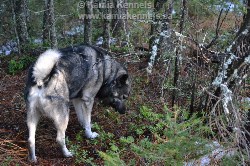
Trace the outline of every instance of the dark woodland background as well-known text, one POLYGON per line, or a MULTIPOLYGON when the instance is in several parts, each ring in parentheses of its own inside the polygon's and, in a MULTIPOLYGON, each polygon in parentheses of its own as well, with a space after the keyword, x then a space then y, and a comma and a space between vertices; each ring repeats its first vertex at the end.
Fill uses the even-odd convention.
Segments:
POLYGON ((249 73, 250 59, 250 0, 218 0, 147 0, 113 0, 107 1, 81 0, 1 0, 0 5, 0 152, 0 165, 31 165, 27 160, 27 139, 26 114, 23 92, 28 68, 44 50, 51 48, 60 48, 78 44, 87 43, 101 47, 109 51, 111 56, 126 65, 132 78, 132 93, 127 103, 129 111, 126 115, 119 115, 110 108, 102 106, 96 101, 93 112, 93 129, 99 133, 100 137, 94 140, 86 139, 72 107, 70 121, 67 131, 67 144, 75 154, 73 158, 63 158, 55 141, 56 132, 49 119, 44 118, 39 125, 36 138, 38 164, 43 165, 249 165, 250 157, 249 135, 250 83, 249 73))

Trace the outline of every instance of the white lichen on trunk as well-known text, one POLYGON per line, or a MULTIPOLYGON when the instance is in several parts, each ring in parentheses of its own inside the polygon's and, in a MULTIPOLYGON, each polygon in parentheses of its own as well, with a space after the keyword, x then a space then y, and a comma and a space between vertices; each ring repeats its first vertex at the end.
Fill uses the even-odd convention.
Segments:
POLYGON ((248 55, 244 60, 244 61, 246 64, 250 64, 250 55, 248 55))
POLYGON ((247 35, 249 31, 247 30, 249 29, 245 29, 242 33, 243 35, 247 35))
POLYGON ((227 78, 227 70, 229 66, 233 61, 233 60, 237 58, 234 54, 231 53, 230 57, 228 58, 226 62, 222 65, 221 69, 218 73, 217 76, 212 83, 212 85, 216 87, 220 87, 220 86, 223 82, 224 79, 227 78))
POLYGON ((147 73, 151 74, 152 72, 153 67, 155 60, 155 59, 157 55, 158 48, 159 38, 156 38, 154 41, 154 43, 152 47, 152 50, 150 60, 149 59, 147 70, 146 68, 147 73))
POLYGON ((221 84, 220 86, 222 93, 222 103, 224 111, 226 114, 229 114, 230 112, 228 108, 229 107, 229 103, 232 102, 232 92, 228 87, 226 84, 221 84))
POLYGON ((183 41, 183 39, 187 36, 184 36, 184 35, 180 33, 175 31, 176 38, 177 37, 179 37, 179 40, 182 41, 183 41))
MULTIPOLYGON (((232 53, 231 53, 233 44, 232 46, 231 44, 227 49, 226 51, 229 52, 230 56, 224 63, 221 68, 217 75, 217 76, 212 83, 213 86, 217 88, 220 88, 221 92, 222 103, 223 109, 226 115, 230 113, 229 108, 229 103, 233 102, 232 101, 232 92, 229 88, 227 84, 223 81, 227 78, 227 73, 229 66, 230 65, 231 65, 233 61, 237 59, 237 57, 232 53)), ((237 76, 237 71, 234 71, 234 76, 238 77, 237 76)))
POLYGON ((168 30, 166 30, 162 32, 161 31, 160 36, 167 38, 170 38, 171 36, 171 32, 168 30))

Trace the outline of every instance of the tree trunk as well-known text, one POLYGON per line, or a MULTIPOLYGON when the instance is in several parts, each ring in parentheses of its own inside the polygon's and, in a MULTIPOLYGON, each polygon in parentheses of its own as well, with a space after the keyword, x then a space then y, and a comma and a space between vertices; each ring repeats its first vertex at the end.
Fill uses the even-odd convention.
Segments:
MULTIPOLYGON (((250 9, 248 12, 244 18, 242 26, 234 41, 232 43, 226 50, 226 57, 220 67, 217 76, 212 83, 214 89, 214 96, 216 96, 212 101, 213 110, 216 110, 216 114, 214 113, 215 120, 217 117, 218 119, 217 114, 223 114, 226 118, 223 120, 217 120, 216 126, 219 131, 221 137, 229 139, 229 136, 234 139, 240 150, 243 148, 246 152, 246 154, 250 159, 250 152, 249 139, 248 141, 250 135, 249 132, 250 131, 249 126, 246 122, 250 120, 245 118, 249 115, 246 110, 242 109, 239 105, 236 105, 241 103, 238 98, 241 91, 242 84, 246 78, 249 78, 250 72, 249 73, 250 61, 250 13, 249 15, 250 9), (226 126, 232 130, 229 130, 222 126, 226 126), (223 134, 220 133, 227 133, 227 135, 223 134)), ((248 10, 250 6, 250 0, 248 0, 248 10)))
MULTIPOLYGON (((109 50, 110 48, 110 27, 111 19, 107 18, 104 18, 103 29, 103 47, 109 50)), ((111 13, 111 12, 110 8, 106 8, 103 10, 105 15, 110 15, 111 13)), ((109 1, 105 2, 108 3, 109 3, 109 1)))
MULTIPOLYGON (((114 0, 114 7, 112 13, 115 17, 116 16, 112 21, 112 28, 113 26, 112 32, 112 36, 117 38, 120 44, 124 37, 122 37, 127 35, 128 29, 128 23, 126 15, 127 17, 128 12, 127 8, 124 7, 124 3, 127 3, 127 0, 114 0)), ((126 41, 126 36, 125 38, 126 41)))
POLYGON ((14 12, 16 20, 15 19, 16 25, 16 30, 18 38, 18 40, 20 44, 19 48, 21 53, 24 52, 25 46, 29 41, 29 37, 27 25, 27 21, 28 15, 27 17, 28 11, 27 4, 27 0, 13 0, 14 10, 14 12))
MULTIPOLYGON (((172 97, 172 106, 174 106, 177 95, 177 90, 176 90, 178 87, 179 71, 179 65, 180 61, 179 63, 180 56, 179 58, 180 54, 180 48, 178 47, 176 51, 175 65, 174 76, 174 80, 173 85, 174 87, 172 97)), ((186 0, 182 0, 182 8, 181 13, 180 27, 179 31, 181 35, 182 34, 184 29, 185 18, 187 9, 187 5, 186 0)))
POLYGON ((50 40, 49 33, 49 12, 48 7, 47 3, 48 5, 48 0, 44 0, 44 8, 43 23, 43 45, 46 46, 46 43, 50 40))
POLYGON ((149 41, 150 55, 148 58, 148 64, 147 69, 146 69, 148 73, 151 73, 152 71, 155 60, 157 58, 158 52, 160 48, 163 44, 162 45, 164 37, 165 38, 164 36, 167 36, 169 26, 169 22, 168 22, 172 11, 170 13, 167 13, 171 10, 172 10, 172 0, 171 0, 167 10, 165 14, 167 15, 167 17, 163 19, 158 19, 157 15, 161 14, 160 13, 160 11, 163 7, 165 2, 166 4, 167 0, 155 0, 154 3, 154 15, 155 15, 152 25, 151 23, 151 27, 150 36, 151 36, 149 41))
POLYGON ((243 21, 243 22, 237 34, 237 36, 240 35, 241 32, 242 34, 243 30, 244 30, 248 27, 250 26, 250 10, 249 5, 250 7, 250 1, 248 0, 246 3, 247 8, 247 12, 245 16, 244 14, 243 21))
POLYGON ((53 0, 45 0, 45 8, 43 20, 43 42, 44 46, 47 42, 49 42, 51 47, 53 48, 57 48, 57 38, 55 24, 56 20, 55 22, 54 5, 54 4, 53 0))
POLYGON ((161 48, 166 47, 165 50, 170 50, 171 48, 171 32, 170 34, 171 30, 172 16, 173 4, 173 0, 169 0, 168 7, 166 4, 165 7, 165 16, 162 21, 161 33, 160 36, 159 49, 163 49, 161 48))
POLYGON ((18 54, 21 54, 20 43, 17 31, 16 15, 15 12, 15 4, 14 0, 11 0, 11 5, 12 13, 12 17, 14 24, 14 30, 16 38, 17 45, 18 49, 18 54))
MULTIPOLYGON (((161 30, 161 25, 162 21, 157 17, 156 18, 156 14, 157 16, 162 8, 163 8, 164 4, 169 0, 155 0, 154 3, 154 10, 153 12, 155 16, 154 19, 151 25, 150 36, 151 36, 149 42, 149 47, 152 48, 155 42, 154 43, 156 36, 160 35, 158 34, 161 30)), ((165 21, 167 20, 162 20, 165 21)), ((150 51, 152 51, 151 49, 150 51)))
MULTIPOLYGON (((92 42, 92 19, 91 19, 87 17, 84 20, 84 43, 89 44, 93 43, 92 42)), ((85 7, 85 13, 88 17, 89 16, 93 15, 93 8, 92 6, 93 0, 86 0, 85 7)))
POLYGON ((53 0, 49 0, 48 5, 49 3, 49 10, 50 8, 49 12, 50 22, 51 27, 50 30, 51 34, 50 32, 51 40, 51 44, 52 48, 57 48, 58 42, 57 44, 57 39, 56 30, 55 23, 56 23, 54 11, 54 4, 53 0))

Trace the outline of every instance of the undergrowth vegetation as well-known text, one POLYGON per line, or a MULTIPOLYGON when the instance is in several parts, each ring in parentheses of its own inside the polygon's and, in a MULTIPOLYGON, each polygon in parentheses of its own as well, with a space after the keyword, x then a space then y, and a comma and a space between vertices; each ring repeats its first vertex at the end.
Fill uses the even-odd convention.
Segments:
POLYGON ((12 75, 18 74, 16 73, 22 71, 28 67, 29 67, 30 64, 35 61, 36 58, 31 56, 23 56, 21 57, 20 58, 16 60, 14 59, 10 60, 9 64, 8 65, 8 73, 12 75))
MULTIPOLYGON (((109 132, 100 125, 96 123, 93 126, 94 130, 98 132, 100 136, 93 140, 87 140, 81 136, 85 133, 81 130, 77 135, 75 141, 68 141, 70 148, 75 155, 75 164, 86 164, 95 165, 92 155, 83 148, 81 148, 82 142, 87 141, 89 146, 97 147, 98 151, 94 152, 96 156, 100 157, 104 160, 104 164, 109 166, 126 165, 181 165, 200 158, 212 152, 216 147, 208 145, 212 143, 208 138, 208 136, 213 134, 209 127, 204 123, 205 119, 204 116, 198 116, 194 114, 190 117, 189 112, 182 108, 176 107, 170 111, 166 104, 161 111, 153 109, 147 106, 140 106, 138 112, 130 113, 128 119, 133 119, 127 127, 127 135, 115 135, 109 132)), ((113 114, 113 120, 116 119, 116 123, 120 123, 118 114, 113 114)), ((105 118, 109 118, 109 110, 106 110, 105 118)), ((228 164, 228 159, 226 160, 228 164)))

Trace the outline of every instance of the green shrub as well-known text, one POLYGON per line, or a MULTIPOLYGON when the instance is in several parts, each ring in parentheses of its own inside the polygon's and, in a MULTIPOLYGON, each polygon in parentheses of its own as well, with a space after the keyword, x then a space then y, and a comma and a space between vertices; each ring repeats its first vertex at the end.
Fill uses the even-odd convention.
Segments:
POLYGON ((143 135, 145 131, 150 132, 151 136, 147 138, 144 134, 144 139, 136 140, 132 136, 124 137, 120 137, 120 145, 117 151, 110 150, 105 153, 103 152, 99 153, 105 162, 106 165, 111 165, 119 163, 124 163, 119 156, 126 151, 131 151, 139 157, 145 160, 146 164, 153 165, 157 163, 162 163, 166 165, 183 165, 184 161, 189 161, 197 158, 210 152, 212 149, 205 146, 208 142, 203 136, 209 131, 210 131, 208 127, 204 126, 203 119, 198 117, 194 115, 190 118, 188 118, 188 112, 179 108, 177 108, 172 112, 169 111, 165 105, 164 113, 156 113, 150 108, 146 106, 142 106, 140 109, 140 113, 139 118, 144 121, 144 124, 149 124, 147 125, 137 127, 135 123, 136 129, 131 127, 131 131, 135 129, 137 135, 143 135))
POLYGON ((11 165, 11 161, 14 159, 10 156, 6 157, 4 160, 3 158, 3 162, 0 162, 1 164, 1 166, 7 166, 11 165))
POLYGON ((35 58, 30 56, 24 56, 22 57, 18 60, 12 60, 14 59, 10 60, 10 61, 8 65, 8 73, 12 75, 15 75, 16 73, 25 69, 33 62, 35 61, 35 58))
POLYGON ((105 153, 100 151, 99 154, 104 160, 104 164, 108 166, 119 166, 117 165, 122 166, 126 166, 125 162, 124 161, 120 159, 120 157, 118 153, 114 152, 105 153))
POLYGON ((76 144, 75 145, 71 144, 70 149, 73 153, 75 157, 75 163, 78 164, 87 163, 93 165, 93 158, 89 157, 88 155, 88 151, 87 151, 83 149, 82 149, 80 145, 76 144))
MULTIPOLYGON (((100 134, 99 138, 92 140, 86 140, 88 144, 90 144, 95 147, 98 152, 99 157, 103 159, 105 165, 111 166, 120 165, 138 165, 138 160, 143 161, 145 165, 182 165, 186 162, 192 161, 212 152, 217 147, 211 146, 207 146, 212 142, 205 137, 212 132, 209 127, 204 123, 205 119, 205 116, 198 116, 194 114, 190 117, 189 112, 176 106, 170 111, 166 105, 162 111, 155 110, 147 106, 140 106, 138 115, 133 114, 132 116, 136 118, 127 129, 130 135, 118 137, 111 133, 104 131, 100 125, 94 124, 93 128, 100 134)), ((83 163, 92 163, 88 159, 86 151, 80 148, 80 144, 82 141, 82 132, 76 135, 77 144, 72 146, 71 147, 76 155, 76 164, 83 163)), ((222 161, 226 163, 226 159, 222 161)))

